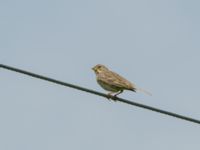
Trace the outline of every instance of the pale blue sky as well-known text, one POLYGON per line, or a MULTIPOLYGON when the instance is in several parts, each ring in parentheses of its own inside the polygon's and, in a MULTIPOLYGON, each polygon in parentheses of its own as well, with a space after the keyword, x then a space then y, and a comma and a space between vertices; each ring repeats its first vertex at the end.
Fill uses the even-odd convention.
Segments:
MULTIPOLYGON (((151 0, 75 0, 71 1, 65 0, 36 0, 32 1, 22 0, 0 0, 0 53, 0 63, 9 65, 71 83, 104 92, 96 83, 94 74, 91 69, 94 65, 101 63, 122 75, 139 86, 151 92, 153 96, 147 96, 140 93, 124 92, 121 97, 138 102, 195 118, 200 120, 200 82, 199 78, 200 74, 199 66, 200 62, 200 1, 194 0, 151 0)), ((200 150, 200 129, 199 125, 121 103, 110 102, 103 98, 76 90, 60 86, 19 74, 1 69, 0 74, 1 91, 0 110, 0 150, 64 150, 68 149, 73 150, 148 150, 200 150)))

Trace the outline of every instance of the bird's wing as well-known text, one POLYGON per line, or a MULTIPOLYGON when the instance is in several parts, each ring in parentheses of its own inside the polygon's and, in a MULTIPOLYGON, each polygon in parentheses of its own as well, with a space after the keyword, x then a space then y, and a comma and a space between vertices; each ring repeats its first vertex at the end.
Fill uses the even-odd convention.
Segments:
POLYGON ((109 85, 117 87, 123 89, 134 89, 134 85, 130 82, 116 73, 112 72, 113 71, 110 71, 106 72, 102 73, 104 74, 100 74, 100 79, 105 83, 109 84, 109 85))

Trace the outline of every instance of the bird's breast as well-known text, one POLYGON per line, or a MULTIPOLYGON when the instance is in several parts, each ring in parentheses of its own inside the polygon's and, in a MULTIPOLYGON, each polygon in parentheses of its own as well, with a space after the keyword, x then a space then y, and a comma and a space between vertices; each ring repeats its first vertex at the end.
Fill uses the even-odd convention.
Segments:
POLYGON ((121 90, 118 88, 118 87, 110 85, 101 81, 102 80, 97 80, 97 81, 102 88, 108 91, 117 92, 121 90))

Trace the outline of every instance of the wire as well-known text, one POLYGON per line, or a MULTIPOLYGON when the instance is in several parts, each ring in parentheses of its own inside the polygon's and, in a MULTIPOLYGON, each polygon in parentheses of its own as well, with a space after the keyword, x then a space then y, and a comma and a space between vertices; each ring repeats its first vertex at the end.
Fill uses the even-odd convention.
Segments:
POLYGON ((200 120, 199 120, 182 115, 175 113, 167 111, 146 105, 139 103, 138 103, 121 98, 117 97, 111 97, 106 94, 99 92, 86 88, 82 87, 72 84, 64 82, 51 78, 47 77, 37 74, 23 70, 9 66, 2 64, 0 64, 0 68, 6 69, 12 71, 23 74, 36 78, 44 80, 57 84, 62 85, 64 86, 73 88, 79 90, 93 94, 107 98, 110 98, 116 101, 118 101, 131 105, 146 109, 163 114, 177 118, 188 121, 195 123, 200 124, 200 120))

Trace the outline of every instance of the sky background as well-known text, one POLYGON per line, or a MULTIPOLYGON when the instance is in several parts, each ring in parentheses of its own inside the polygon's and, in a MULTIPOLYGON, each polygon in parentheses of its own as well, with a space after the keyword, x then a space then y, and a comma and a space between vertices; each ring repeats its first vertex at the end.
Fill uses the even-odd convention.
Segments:
MULTIPOLYGON (((103 64, 125 77, 137 85, 151 92, 154 96, 149 96, 142 93, 125 92, 119 96, 134 101, 195 118, 200 120, 200 79, 200 41, 200 1, 196 0, 150 0, 64 0, 36 0, 32 1, 26 0, 0 0, 0 63, 12 66, 70 83, 75 84, 95 90, 107 93, 95 82, 95 75, 90 68, 97 64, 103 64)), ((0 89, 1 93, 0 106, 0 150, 7 150, 89 150, 168 150, 200 150, 200 126, 196 124, 118 102, 113 102, 97 96, 30 77, 5 70, 0 69, 0 89)))

